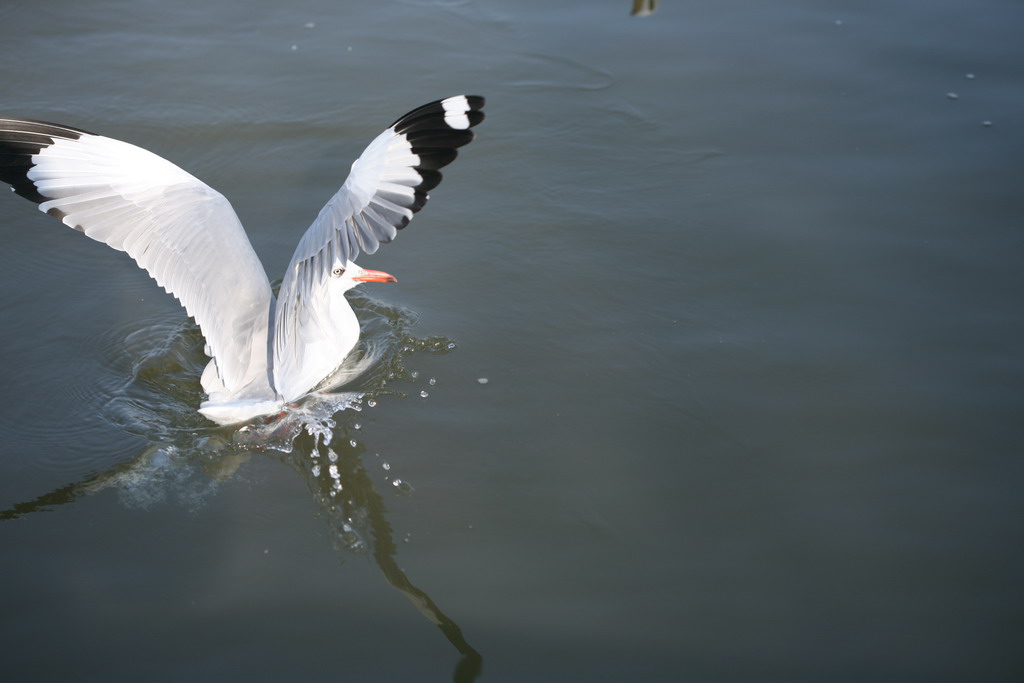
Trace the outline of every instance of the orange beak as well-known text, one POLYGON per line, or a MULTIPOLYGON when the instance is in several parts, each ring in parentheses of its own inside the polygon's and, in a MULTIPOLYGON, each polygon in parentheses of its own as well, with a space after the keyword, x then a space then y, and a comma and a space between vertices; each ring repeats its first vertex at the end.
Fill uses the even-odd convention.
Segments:
POLYGON ((382 271, 364 269, 363 273, 353 279, 362 282, 393 283, 397 282, 397 278, 392 275, 382 271))

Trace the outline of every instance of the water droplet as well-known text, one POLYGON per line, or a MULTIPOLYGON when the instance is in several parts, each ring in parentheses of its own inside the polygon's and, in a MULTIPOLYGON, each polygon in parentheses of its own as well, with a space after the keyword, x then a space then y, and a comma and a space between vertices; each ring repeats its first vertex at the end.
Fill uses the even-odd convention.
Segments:
POLYGON ((416 380, 417 379, 419 375, 418 371, 411 371, 410 373, 410 377, 414 380, 416 380))
POLYGON ((982 125, 985 127, 990 127, 993 125, 991 120, 986 120, 982 122, 982 125))
POLYGON ((355 439, 351 439, 349 442, 350 446, 353 448, 357 447, 358 443, 355 439))
POLYGON ((329 467, 329 475, 331 478, 336 480, 340 478, 340 475, 336 464, 331 464, 329 467))
POLYGON ((455 349, 457 345, 453 342, 449 342, 447 345, 447 349, 451 350, 455 349))
POLYGON ((406 482, 398 478, 396 478, 391 484, 400 492, 405 495, 411 495, 413 492, 413 487, 406 482))
POLYGON ((354 423, 353 425, 353 429, 356 430, 361 430, 361 424, 359 423, 354 423))
POLYGON ((426 391, 424 390, 419 392, 419 394, 421 398, 427 398, 429 395, 430 394, 426 391))
POLYGON ((489 379, 485 377, 481 377, 477 380, 479 384, 484 385, 488 383, 489 379))
POLYGON ((291 49, 292 51, 296 51, 298 50, 298 46, 296 45, 291 45, 291 49))
POLYGON ((391 468, 390 464, 386 461, 382 462, 382 467, 385 471, 389 471, 391 468))
POLYGON ((974 73, 967 73, 965 77, 970 80, 972 80, 976 77, 974 73))
POLYGON ((428 383, 432 386, 436 385, 436 378, 433 378, 433 377, 428 380, 428 383))
POLYGON ((367 400, 367 405, 372 408, 372 407, 376 407, 377 403, 375 400, 371 399, 367 400))
POLYGON ((315 23, 313 22, 308 22, 304 24, 305 28, 310 29, 315 28, 315 23))
POLYGON ((957 93, 952 92, 948 92, 947 95, 946 95, 948 99, 953 100, 957 100, 959 96, 958 95, 957 93))
POLYGON ((328 451, 328 458, 332 463, 337 462, 338 458, 338 457, 337 453, 330 449, 328 451))
POLYGON ((311 473, 312 473, 314 477, 319 477, 321 472, 321 469, 318 463, 311 468, 311 473))

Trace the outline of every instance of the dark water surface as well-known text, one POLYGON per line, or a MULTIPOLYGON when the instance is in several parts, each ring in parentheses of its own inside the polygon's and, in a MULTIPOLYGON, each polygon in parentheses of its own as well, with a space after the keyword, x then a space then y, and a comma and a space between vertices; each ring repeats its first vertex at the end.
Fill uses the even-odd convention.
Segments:
POLYGON ((123 256, 68 230, 13 195, 0 197, 0 353, 4 362, 0 419, 3 680, 174 681, 865 681, 1022 681, 1024 481, 1022 313, 1024 234, 1024 5, 1014 0, 899 1, 663 2, 650 17, 630 17, 628 2, 111 2, 6 2, 0 9, 0 77, 5 115, 54 120, 146 146, 203 179, 231 199, 272 279, 280 278, 298 238, 366 143, 397 116, 423 102, 464 91, 488 96, 488 118, 409 230, 361 264, 397 274, 398 285, 365 287, 352 299, 382 357, 362 386, 362 409, 338 413, 329 448, 303 435, 290 453, 246 451, 197 415, 203 339, 175 302, 123 256))

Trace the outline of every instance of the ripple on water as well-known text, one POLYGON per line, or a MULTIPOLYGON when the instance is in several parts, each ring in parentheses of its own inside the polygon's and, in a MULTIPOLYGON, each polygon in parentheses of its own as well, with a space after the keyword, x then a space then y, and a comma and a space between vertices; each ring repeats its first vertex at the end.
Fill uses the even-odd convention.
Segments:
POLYGON ((443 8, 452 8, 472 5, 475 4, 475 0, 399 0, 403 4, 417 6, 443 8))
POLYGON ((192 319, 180 318, 175 320, 158 320, 130 329, 113 329, 110 334, 117 340, 108 362, 126 377, 125 385, 104 404, 104 413, 110 421, 126 431, 146 437, 151 440, 166 441, 177 433, 210 430, 211 424, 196 411, 203 395, 199 379, 209 359, 204 352, 205 341, 192 319))
MULTIPOLYGON (((415 373, 406 369, 405 358, 414 353, 449 353, 454 342, 442 337, 416 338, 408 332, 416 317, 407 311, 355 296, 352 302, 364 324, 363 353, 373 362, 343 390, 323 391, 309 395, 274 418, 239 427, 216 427, 195 410, 203 397, 199 377, 208 360, 203 351, 204 339, 191 318, 159 318, 115 325, 82 342, 96 365, 67 383, 59 400, 92 412, 91 417, 66 428, 50 424, 19 433, 43 467, 73 471, 107 469, 81 485, 86 492, 114 489, 124 505, 145 508, 161 504, 174 504, 195 510, 214 495, 222 482, 236 476, 239 468, 254 452, 275 451, 304 474, 324 510, 328 510, 340 546, 355 553, 365 549, 364 533, 346 482, 361 465, 358 457, 366 447, 352 436, 360 430, 355 419, 364 406, 377 405, 376 396, 400 394, 387 386, 399 380, 414 381, 415 373), (139 440, 110 438, 112 433, 137 435, 139 440), (111 442, 123 444, 123 452, 112 455, 111 442)), ((396 492, 409 496, 413 489, 407 481, 385 477, 396 492)), ((0 419, 17 419, 17 411, 4 411, 0 419)))
POLYGON ((614 78, 611 73, 568 58, 534 53, 523 53, 509 57, 508 67, 503 67, 503 72, 512 75, 504 84, 510 88, 523 91, 598 91, 610 88, 614 83, 614 78))
POLYGON ((116 329, 90 335, 91 328, 75 328, 73 343, 69 343, 68 333, 34 341, 34 349, 25 355, 16 354, 26 362, 11 364, 7 371, 7 380, 25 399, 8 403, 0 414, 0 425, 3 429, 8 448, 25 450, 33 467, 58 472, 70 472, 94 469, 128 456, 146 442, 117 438, 123 431, 109 419, 102 408, 126 389, 128 374, 111 359, 121 356, 120 344, 116 340, 124 331, 116 329))

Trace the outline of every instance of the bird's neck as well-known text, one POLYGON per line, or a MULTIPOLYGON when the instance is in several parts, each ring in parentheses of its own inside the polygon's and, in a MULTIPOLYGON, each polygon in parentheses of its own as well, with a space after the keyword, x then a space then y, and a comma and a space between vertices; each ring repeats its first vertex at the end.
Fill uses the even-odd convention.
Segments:
POLYGON ((344 294, 333 295, 330 306, 331 318, 330 316, 331 335, 339 351, 338 364, 348 354, 358 341, 359 333, 359 323, 356 315, 344 294))

